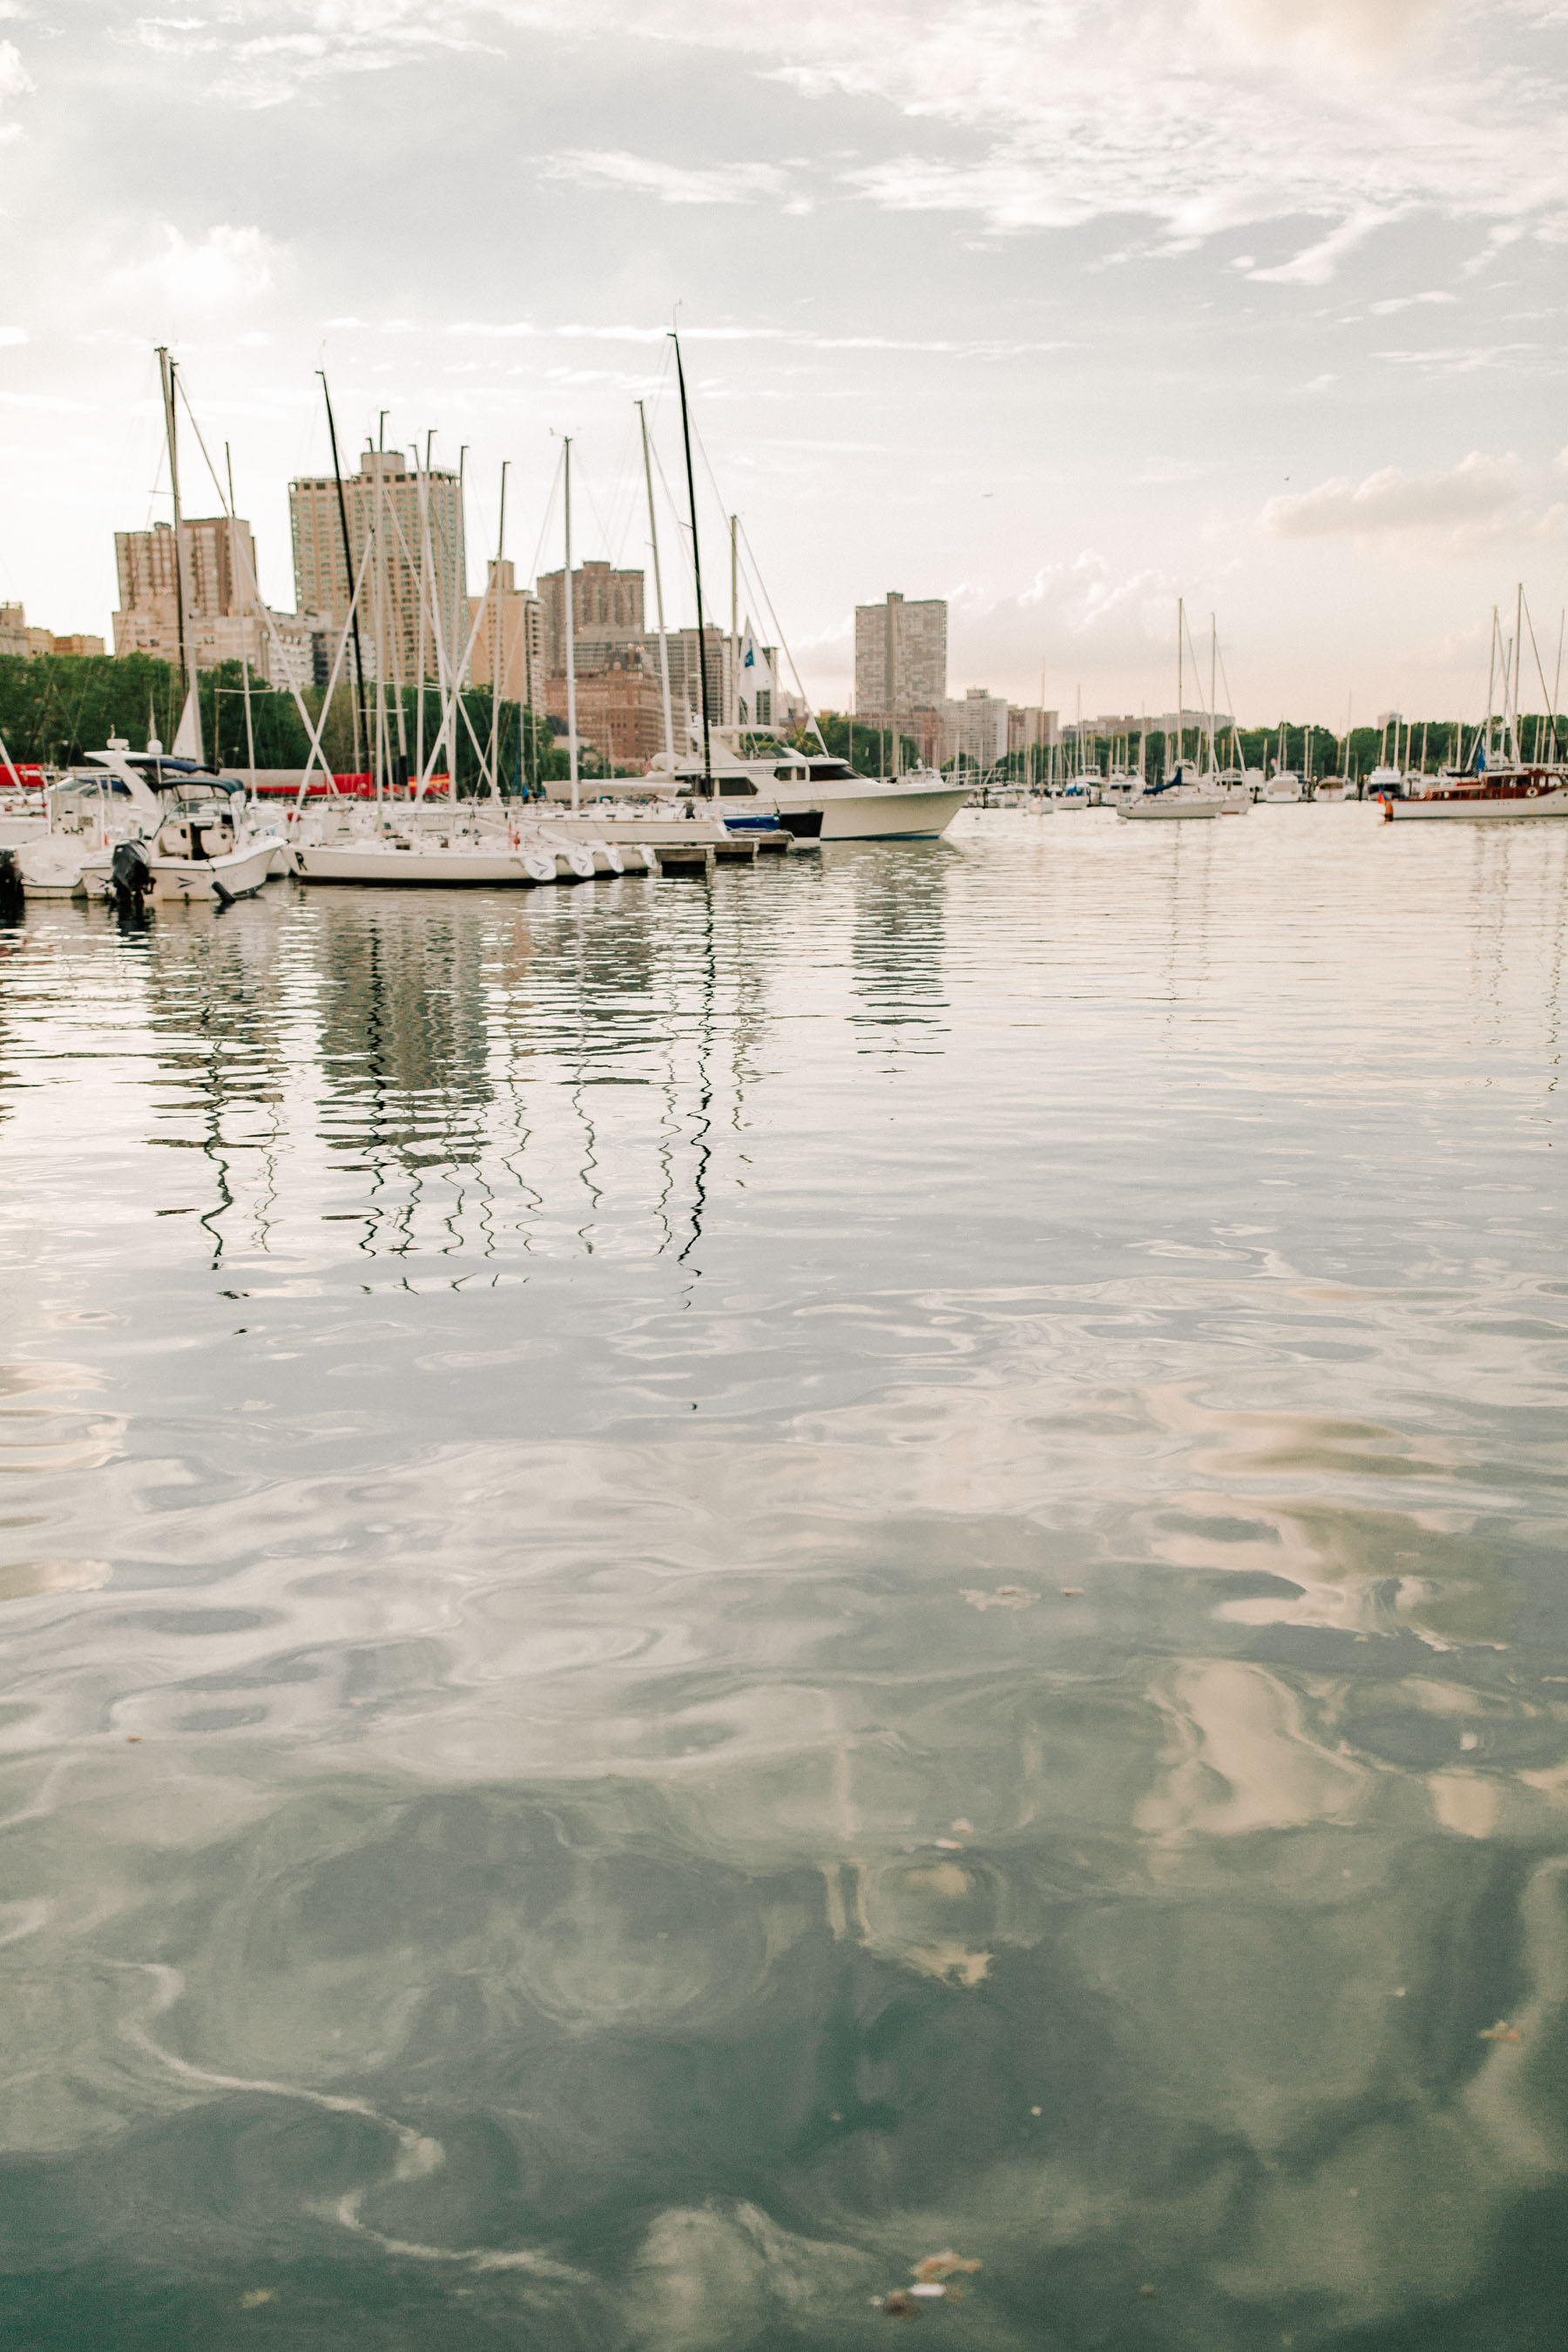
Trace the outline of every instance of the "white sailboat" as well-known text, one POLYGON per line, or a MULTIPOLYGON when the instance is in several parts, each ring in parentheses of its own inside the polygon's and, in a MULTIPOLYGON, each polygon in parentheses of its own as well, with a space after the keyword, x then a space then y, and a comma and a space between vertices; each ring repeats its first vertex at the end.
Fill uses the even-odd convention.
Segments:
POLYGON ((1214 687, 1211 679, 1207 770, 1196 774, 1184 765, 1184 600, 1178 598, 1177 730, 1174 762, 1162 783, 1145 787, 1140 794, 1116 806, 1117 817, 1128 822, 1160 822, 1205 820, 1248 812, 1252 796, 1244 781, 1235 782, 1220 773, 1215 761, 1214 741, 1214 687))

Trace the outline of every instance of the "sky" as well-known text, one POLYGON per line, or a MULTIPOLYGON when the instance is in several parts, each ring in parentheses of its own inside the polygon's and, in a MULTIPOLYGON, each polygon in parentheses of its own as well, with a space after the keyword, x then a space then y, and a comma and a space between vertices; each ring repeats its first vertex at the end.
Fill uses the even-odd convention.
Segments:
MULTIPOLYGON (((696 430, 705 588, 728 620, 728 512, 750 551, 741 603, 827 708, 848 703, 854 605, 894 590, 950 600, 950 693, 973 686, 1085 714, 1171 706, 1178 593, 1205 655, 1212 613, 1225 668, 1219 701, 1248 721, 1479 714, 1495 604, 1511 633, 1519 582, 1530 603, 1523 700, 1540 709, 1553 680, 1568 576, 1568 0, 226 0, 144 16, 95 0, 0 0, 0 594, 47 627, 110 632, 114 531, 169 515, 154 345, 170 344, 214 457, 226 441, 270 601, 292 609, 286 483, 328 463, 318 368, 328 372, 343 445, 467 446, 470 573, 479 585, 508 460, 507 550, 522 577, 560 564, 560 436, 573 436, 575 553, 647 562, 634 401, 645 400, 663 479, 682 488, 668 329, 679 324, 696 430)), ((673 619, 690 617, 689 558, 660 483, 660 531, 673 619)), ((197 451, 181 464, 186 511, 216 510, 197 451)))

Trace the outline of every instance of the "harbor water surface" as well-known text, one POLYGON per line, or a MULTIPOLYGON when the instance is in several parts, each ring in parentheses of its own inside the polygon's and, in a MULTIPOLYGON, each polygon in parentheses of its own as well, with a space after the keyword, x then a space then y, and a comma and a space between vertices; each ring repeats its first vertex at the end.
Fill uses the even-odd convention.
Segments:
POLYGON ((1562 2345, 1568 2294, 1568 1627, 1563 988, 1568 827, 1384 829, 1365 808, 1277 808, 1205 825, 1131 828, 1102 814, 965 815, 943 844, 851 845, 702 886, 623 881, 529 895, 271 891, 227 911, 43 906, 1 934, 0 2321, 24 2352, 366 2347, 401 2352, 849 2352, 884 2340, 914 2264, 948 2249, 984 2266, 915 2306, 922 2338, 973 2352, 1121 2347, 1500 2352, 1562 2345))

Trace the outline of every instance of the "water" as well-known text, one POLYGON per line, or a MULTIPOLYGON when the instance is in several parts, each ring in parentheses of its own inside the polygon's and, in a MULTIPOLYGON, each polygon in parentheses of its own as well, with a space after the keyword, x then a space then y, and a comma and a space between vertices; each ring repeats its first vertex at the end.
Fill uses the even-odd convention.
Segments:
POLYGON ((962 2306, 926 2303, 926 2331, 964 2347, 1557 2347, 1568 2306, 1568 1615, 1563 1587, 1563 977, 1568 828, 1385 830, 1362 809, 1274 809, 1209 827, 1129 829, 1100 815, 965 817, 943 845, 848 847, 752 876, 502 898, 289 895, 122 929, 104 908, 40 908, 0 940, 0 1150, 5 1286, 0 1774, 0 2316, 26 2352, 335 2347, 852 2350, 885 2339, 882 2296, 942 2249, 983 2262, 962 2306))

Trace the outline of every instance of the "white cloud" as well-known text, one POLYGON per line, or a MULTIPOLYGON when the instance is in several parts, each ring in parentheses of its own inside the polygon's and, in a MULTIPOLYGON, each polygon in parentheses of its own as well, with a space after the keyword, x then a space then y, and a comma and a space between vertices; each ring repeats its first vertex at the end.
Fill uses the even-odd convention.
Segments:
MULTIPOLYGON (((1323 226, 1293 258, 1259 275, 1285 285, 1321 285, 1356 243, 1414 209, 1518 225, 1568 214, 1568 157, 1557 134, 1564 100, 1563 68, 1547 27, 1516 8, 1499 15, 1457 0, 864 0, 852 10, 814 0, 784 12, 766 0, 229 0, 212 18, 143 18, 137 37, 222 47, 213 87, 241 104, 272 105, 322 77, 387 69, 510 40, 726 51, 806 93, 850 98, 921 130, 908 153, 862 164, 845 184, 864 199, 889 208, 973 214, 993 232, 1019 232, 1127 215, 1147 220, 1176 245, 1247 225, 1298 218, 1323 226)), ((672 204, 804 199, 772 164, 665 163, 593 150, 579 161, 596 184, 672 204)))
POLYGON ((1353 213, 1325 236, 1296 255, 1290 262, 1270 268, 1255 268, 1247 274, 1256 281, 1290 285, 1319 286, 1329 282, 1342 259, 1375 230, 1397 217, 1397 211, 1366 209, 1353 213))
POLYGON ((9 40, 0 41, 0 99, 21 96, 33 92, 35 85, 15 44, 9 40))
POLYGON ((256 300, 272 289, 284 249, 258 227, 216 225, 194 243, 177 227, 165 222, 160 228, 161 248, 140 261, 126 264, 113 273, 110 283, 117 291, 160 296, 172 303, 189 304, 196 313, 209 307, 226 307, 256 300))
POLYGON ((29 341, 27 331, 24 329, 15 326, 0 325, 0 346, 11 347, 24 345, 29 341))
POLYGON ((1373 316, 1389 316, 1409 308, 1431 305, 1447 305, 1456 303, 1458 298, 1451 292, 1441 290, 1428 290, 1418 294, 1391 298, 1373 303, 1369 308, 1373 316))
POLYGON ((787 187, 786 174, 778 167, 762 163, 735 163, 704 166, 681 165, 616 151, 569 150, 543 161, 545 175, 591 188, 609 188, 650 195, 665 205, 733 205, 752 202, 761 196, 783 196, 787 187))
POLYGON ((1299 495, 1275 497, 1265 505, 1259 520, 1267 530, 1280 537, 1299 538, 1442 531, 1447 533, 1514 515, 1528 487, 1525 469, 1516 456, 1497 458, 1473 451, 1451 468, 1424 475, 1408 475, 1395 467, 1382 468, 1353 486, 1346 478, 1332 478, 1299 495))

